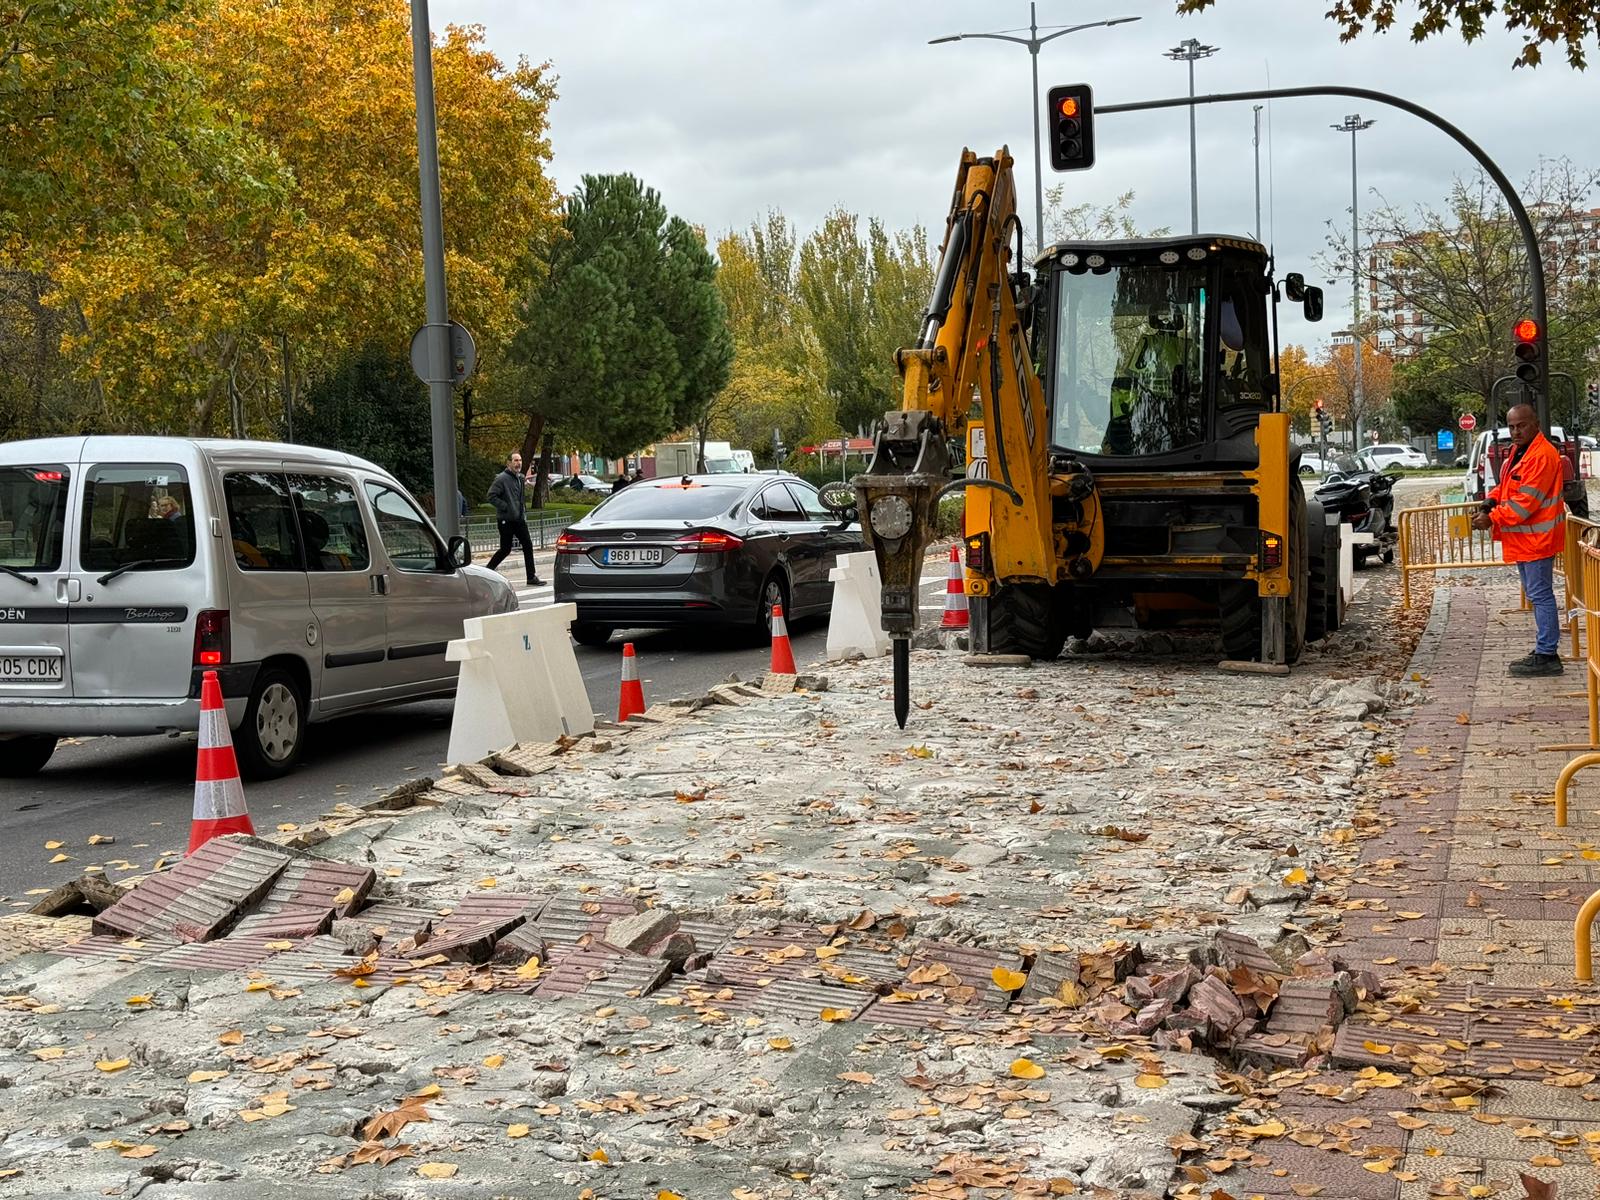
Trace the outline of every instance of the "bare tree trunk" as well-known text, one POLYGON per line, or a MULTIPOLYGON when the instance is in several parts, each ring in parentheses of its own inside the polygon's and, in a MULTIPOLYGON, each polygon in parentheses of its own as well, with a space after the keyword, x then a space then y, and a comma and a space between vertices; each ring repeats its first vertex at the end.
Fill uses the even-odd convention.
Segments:
MULTIPOLYGON (((535 413, 530 415, 529 424, 523 439, 520 452, 525 469, 532 463, 542 440, 547 438, 545 431, 547 419, 543 414, 535 413)), ((534 494, 534 507, 543 508, 547 465, 541 458, 538 474, 535 479, 534 494)))

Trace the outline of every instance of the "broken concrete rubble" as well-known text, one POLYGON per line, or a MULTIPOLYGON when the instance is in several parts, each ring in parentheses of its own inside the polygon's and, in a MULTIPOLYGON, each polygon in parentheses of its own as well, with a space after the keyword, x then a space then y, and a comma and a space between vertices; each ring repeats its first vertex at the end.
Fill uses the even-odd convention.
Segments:
POLYGON ((1296 970, 1268 953, 1292 913, 1223 905, 1228 891, 1281 880, 1290 846, 1314 869, 1327 832, 1343 826, 1375 730, 1308 735, 1322 717, 1255 701, 1256 681, 1222 680, 1180 657, 1135 676, 1096 657, 1047 670, 966 672, 945 655, 939 689, 921 692, 906 734, 886 720, 887 663, 832 668, 829 690, 766 697, 742 685, 716 704, 551 748, 521 748, 506 764, 453 767, 404 806, 393 801, 331 829, 317 856, 376 872, 369 896, 317 937, 273 939, 246 936, 270 895, 239 899, 211 941, 181 944, 177 924, 4 964, 0 1031, 22 1062, 2 1118, 0 1195, 119 1191, 183 1185, 177 1171, 234 1173, 236 1187, 335 1195, 724 1195, 739 1187, 773 1198, 912 1194, 921 1183, 1003 1177, 1025 1185, 1162 1189, 1174 1163, 1170 1142, 1238 1099, 1218 1081, 1250 1038, 1265 1037, 1296 970), (1223 987, 1244 1017, 1224 1045, 1189 996, 1223 987), (455 962, 437 952, 447 936, 489 925, 485 962, 455 962), (1226 963, 1213 935, 1222 928, 1253 940, 1273 968, 1233 980, 1256 959, 1235 942, 1226 963), (1293 766, 1268 751, 1298 737, 1293 766), (127 1160, 115 1143, 156 1150, 127 1160), (1281 980, 1262 1011, 1262 979, 1281 980), (145 1133, 159 1119, 188 1129, 145 1133))

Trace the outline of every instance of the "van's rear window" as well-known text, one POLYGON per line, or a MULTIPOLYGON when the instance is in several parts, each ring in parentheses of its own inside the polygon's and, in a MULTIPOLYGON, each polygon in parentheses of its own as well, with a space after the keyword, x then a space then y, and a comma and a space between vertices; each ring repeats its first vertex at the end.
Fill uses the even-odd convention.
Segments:
POLYGON ((750 490, 746 487, 731 487, 713 484, 670 485, 656 486, 635 484, 611 496, 594 510, 594 519, 605 521, 629 520, 650 521, 702 520, 726 512, 750 490))
POLYGON ((91 571, 179 569, 191 565, 195 555, 195 527, 189 483, 184 469, 174 464, 104 464, 89 468, 85 480, 81 558, 83 569, 91 571))
POLYGON ((67 469, 60 464, 43 464, 36 466, 0 466, 0 564, 14 568, 53 571, 61 566, 69 476, 67 469))

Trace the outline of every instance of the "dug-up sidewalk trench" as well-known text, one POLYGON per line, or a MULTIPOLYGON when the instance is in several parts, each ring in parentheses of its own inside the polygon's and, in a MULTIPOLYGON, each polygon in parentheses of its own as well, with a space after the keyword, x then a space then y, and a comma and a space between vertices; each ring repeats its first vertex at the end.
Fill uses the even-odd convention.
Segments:
MULTIPOLYGON (((821 679, 721 688, 706 704, 654 707, 644 719, 571 742, 512 750, 407 789, 375 811, 336 810, 318 844, 226 839, 120 897, 89 888, 47 938, 38 915, 5 927, 0 1035, 8 1049, 0 1124, 0 1195, 335 1196, 807 1197, 1233 1194, 1246 1173, 1305 1184, 1283 1116, 1291 1081, 1320 1078, 1348 1013, 1365 1023, 1386 1003, 1364 946, 1339 945, 1341 896, 1365 848, 1385 835, 1398 723, 1439 709, 1438 683, 1394 677, 1422 622, 1398 611, 1392 572, 1377 572, 1344 630, 1285 680, 1219 675, 1214 644, 1159 636, 1100 643, 1034 669, 970 670, 944 650, 915 656, 912 723, 894 727, 886 661, 832 664, 821 679)), ((1428 1104, 1425 1078, 1391 1107, 1428 1104)))

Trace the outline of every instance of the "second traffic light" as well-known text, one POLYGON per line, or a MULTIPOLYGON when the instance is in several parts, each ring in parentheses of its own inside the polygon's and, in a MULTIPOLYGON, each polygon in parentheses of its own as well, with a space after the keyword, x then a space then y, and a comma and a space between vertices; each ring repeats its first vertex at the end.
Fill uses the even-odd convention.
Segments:
POLYGON ((1051 165, 1056 170, 1074 170, 1092 167, 1094 160, 1093 110, 1092 89, 1088 84, 1056 86, 1049 91, 1047 111, 1051 165))

